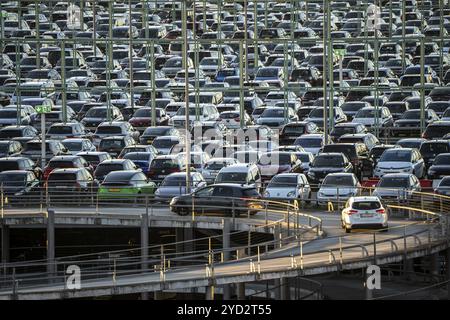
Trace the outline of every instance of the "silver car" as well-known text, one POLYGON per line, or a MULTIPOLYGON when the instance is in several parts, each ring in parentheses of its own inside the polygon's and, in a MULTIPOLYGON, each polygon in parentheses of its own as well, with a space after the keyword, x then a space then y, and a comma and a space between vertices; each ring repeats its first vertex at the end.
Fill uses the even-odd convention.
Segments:
MULTIPOLYGON (((186 189, 186 172, 178 172, 167 175, 164 179, 161 184, 158 188, 155 193, 155 201, 170 201, 174 197, 183 195, 187 194, 186 189)), ((191 180, 191 192, 195 191, 199 188, 201 188, 207 185, 201 173, 197 172, 192 172, 190 182, 191 180)))

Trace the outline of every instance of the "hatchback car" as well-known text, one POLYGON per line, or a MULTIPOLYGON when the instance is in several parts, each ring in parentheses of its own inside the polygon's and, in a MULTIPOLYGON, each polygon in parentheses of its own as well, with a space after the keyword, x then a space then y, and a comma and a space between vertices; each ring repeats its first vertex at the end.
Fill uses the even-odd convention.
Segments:
POLYGON ((408 173, 416 175, 418 178, 422 178, 426 173, 426 169, 424 160, 420 153, 417 149, 407 148, 393 148, 385 151, 381 156, 374 170, 374 177, 382 177, 386 174, 391 173, 408 173))
POLYGON ((351 197, 359 195, 361 190, 360 188, 361 186, 355 174, 351 173, 329 173, 325 178, 322 183, 317 193, 317 204, 320 205, 330 202, 335 202, 339 206, 351 197))
MULTIPOLYGON (((177 196, 186 195, 186 172, 179 172, 170 174, 162 181, 155 193, 155 201, 170 201, 173 197, 177 196)), ((190 188, 191 192, 195 192, 196 190, 206 186, 207 184, 203 177, 201 173, 197 172, 191 172, 190 183, 190 188)))
POLYGON ((388 225, 388 214, 386 209, 378 197, 351 197, 346 203, 344 208, 341 213, 341 226, 345 229, 346 233, 350 233, 354 229, 380 228, 387 231, 388 225))
POLYGON ((303 201, 309 203, 311 196, 311 188, 307 179, 305 175, 301 173, 281 173, 274 176, 270 181, 263 195, 265 198, 278 199, 295 199, 303 201))
POLYGON ((190 194, 173 198, 170 203, 170 210, 180 215, 186 215, 190 213, 194 210, 196 214, 207 213, 218 213, 225 214, 229 216, 236 216, 256 213, 264 207, 260 200, 261 196, 258 192, 255 187, 248 186, 232 183, 219 183, 199 189, 190 194))
POLYGON ((138 200, 139 197, 152 196, 156 190, 156 184, 148 179, 144 173, 140 170, 122 170, 120 171, 113 171, 107 174, 103 182, 99 185, 98 194, 99 200, 138 200))

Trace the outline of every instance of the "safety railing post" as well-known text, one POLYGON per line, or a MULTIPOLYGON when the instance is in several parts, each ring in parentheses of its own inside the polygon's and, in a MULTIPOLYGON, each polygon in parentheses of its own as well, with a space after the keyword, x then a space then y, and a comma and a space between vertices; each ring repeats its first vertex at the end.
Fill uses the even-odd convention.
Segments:
POLYGON ((342 267, 343 261, 343 254, 342 241, 342 237, 339 237, 339 251, 340 263, 342 267))
POLYGON ((237 229, 235 227, 235 219, 236 215, 235 208, 235 201, 233 197, 232 202, 232 220, 233 230, 237 229))
POLYGON ((377 256, 376 240, 376 232, 373 232, 373 239, 374 255, 374 263, 376 266, 377 256))

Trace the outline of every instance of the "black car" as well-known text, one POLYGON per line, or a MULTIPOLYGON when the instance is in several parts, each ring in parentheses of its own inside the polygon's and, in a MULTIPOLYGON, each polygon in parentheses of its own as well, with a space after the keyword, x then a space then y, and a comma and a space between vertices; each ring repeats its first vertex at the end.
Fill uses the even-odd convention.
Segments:
POLYGON ((152 144, 153 141, 156 137, 161 136, 171 136, 178 135, 178 130, 170 126, 160 126, 156 127, 148 127, 139 138, 140 144, 146 145, 148 144, 152 144))
POLYGON ((192 212, 193 207, 196 213, 219 213, 226 214, 230 216, 237 215, 255 214, 265 206, 259 200, 261 196, 254 187, 248 187, 237 184, 224 183, 211 185, 200 189, 190 194, 174 197, 170 203, 170 210, 180 215, 186 215, 192 212))
POLYGON ((433 140, 431 141, 426 141, 422 143, 419 149, 420 152, 425 162, 426 169, 427 168, 429 168, 433 162, 437 155, 441 154, 442 153, 449 153, 450 151, 450 141, 446 140, 433 140))
POLYGON ((342 153, 321 153, 315 157, 313 161, 310 165, 310 168, 307 174, 309 182, 312 186, 312 190, 317 190, 319 185, 329 173, 349 173, 353 172, 353 166, 348 158, 342 153))
POLYGON ((2 191, 4 196, 8 197, 8 200, 11 201, 33 200, 33 195, 38 196, 40 181, 36 176, 33 171, 23 170, 8 170, 0 172, 0 183, 2 191))
POLYGON ((147 174, 149 178, 157 183, 163 181, 167 175, 184 170, 185 166, 177 156, 178 155, 160 155, 153 159, 148 170, 147 174))
POLYGON ((422 135, 422 138, 429 139, 439 139, 450 133, 450 121, 436 121, 436 122, 429 124, 426 129, 422 135))
POLYGON ((113 171, 130 170, 135 170, 138 168, 137 167, 131 160, 127 159, 108 159, 110 160, 105 160, 98 164, 94 172, 94 176, 99 182, 103 181, 107 174, 113 171))
POLYGON ((328 153, 335 152, 342 153, 349 159, 353 166, 353 171, 360 181, 365 176, 370 176, 372 173, 374 165, 372 159, 369 158, 369 153, 365 144, 361 143, 338 143, 326 145, 322 148, 321 153, 328 153))
POLYGON ((4 158, 0 158, 0 172, 11 170, 21 170, 30 171, 34 173, 40 179, 42 175, 42 171, 40 167, 36 165, 33 161, 26 157, 2 157, 4 158))
POLYGON ((135 140, 130 136, 109 136, 104 138, 100 141, 100 143, 98 149, 98 151, 103 152, 107 152, 111 155, 117 157, 125 147, 135 145, 135 140))
POLYGON ((440 179, 446 176, 450 176, 450 153, 442 153, 438 155, 437 155, 432 164, 428 170, 428 178, 431 179, 440 179))
POLYGON ((285 125, 281 128, 279 135, 279 139, 280 145, 292 145, 297 138, 303 134, 318 133, 319 130, 316 124, 312 122, 300 121, 292 122, 285 125))
POLYGON ((434 192, 441 195, 450 196, 450 176, 445 176, 447 177, 442 178, 438 185, 435 189, 434 192))
POLYGON ((94 195, 97 191, 98 187, 98 183, 86 168, 62 168, 53 170, 49 175, 47 183, 48 201, 53 204, 55 203, 64 204, 72 200, 76 202, 83 201, 93 201, 93 197, 89 197, 89 195, 94 195))

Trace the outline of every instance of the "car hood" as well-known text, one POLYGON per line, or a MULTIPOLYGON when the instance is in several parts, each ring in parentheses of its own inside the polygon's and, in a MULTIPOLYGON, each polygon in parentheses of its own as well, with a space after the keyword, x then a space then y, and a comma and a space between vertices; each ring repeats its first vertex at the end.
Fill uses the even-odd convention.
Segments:
POLYGON ((272 197, 287 198, 289 193, 291 192, 295 192, 297 190, 293 187, 279 188, 272 188, 268 187, 266 190, 267 194, 266 193, 266 197, 272 197))
POLYGON ((348 195, 349 193, 353 193, 357 192, 358 188, 357 187, 345 186, 336 187, 330 186, 321 186, 318 192, 321 193, 323 193, 327 195, 338 195, 336 194, 343 195, 348 195))

